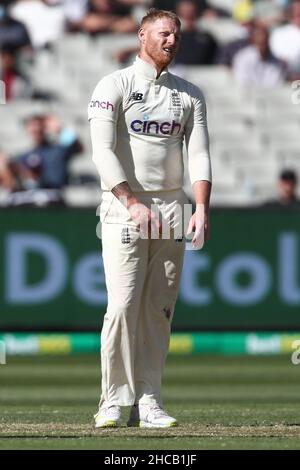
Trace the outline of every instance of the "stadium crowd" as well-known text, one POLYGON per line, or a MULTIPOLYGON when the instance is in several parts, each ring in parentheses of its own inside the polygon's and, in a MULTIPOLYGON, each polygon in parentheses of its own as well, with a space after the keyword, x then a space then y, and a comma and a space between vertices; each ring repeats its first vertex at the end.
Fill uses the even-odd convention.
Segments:
POLYGON ((206 65, 216 63, 231 66, 237 52, 251 45, 259 48, 255 31, 258 24, 264 31, 267 52, 257 55, 262 62, 274 57, 286 66, 286 79, 293 75, 299 76, 300 70, 299 58, 300 50, 300 0, 232 0, 232 9, 223 9, 206 0, 14 0, 3 0, 0 5, 0 47, 18 51, 32 49, 34 53, 44 48, 49 48, 67 34, 75 34, 80 31, 92 36, 106 33, 131 33, 137 31, 140 19, 149 7, 175 10, 183 22, 183 33, 182 44, 177 60, 184 64, 206 65), (231 18, 240 28, 242 38, 221 46, 212 35, 201 29, 200 18, 213 23, 220 18, 231 18))
MULTIPOLYGON (((51 52, 63 37, 85 34, 92 40, 102 35, 135 33, 142 17, 149 7, 153 7, 176 11, 182 22, 182 39, 174 66, 216 66, 232 70, 232 80, 242 87, 255 87, 271 88, 286 82, 300 79, 300 0, 234 0, 225 2, 204 0, 8 0, 0 2, 0 79, 4 84, 6 104, 24 99, 50 101, 58 99, 52 90, 35 88, 27 72, 44 50, 51 52), (224 19, 232 22, 237 29, 236 38, 223 42, 204 25, 217 24, 224 19)), ((73 129, 64 126, 57 117, 50 114, 29 116, 25 123, 26 129, 32 140, 32 146, 17 155, 8 155, 0 149, 0 187, 10 193, 41 188, 59 189, 68 185, 68 165, 71 157, 83 151, 83 145, 73 129)), ((121 48, 111 55, 117 66, 129 64, 136 48, 121 48)))

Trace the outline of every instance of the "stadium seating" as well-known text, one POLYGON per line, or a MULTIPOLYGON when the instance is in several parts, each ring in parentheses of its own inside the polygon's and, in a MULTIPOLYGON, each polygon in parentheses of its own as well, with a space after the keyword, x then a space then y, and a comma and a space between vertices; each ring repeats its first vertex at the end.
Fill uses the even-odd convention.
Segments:
MULTIPOLYGON (((291 96, 293 91, 289 84, 278 88, 242 90, 235 85, 230 70, 221 66, 200 67, 196 66, 183 67, 175 66, 172 70, 202 88, 207 100, 209 128, 214 177, 214 189, 212 199, 214 205, 239 204, 255 204, 276 190, 276 181, 278 173, 283 166, 291 166, 298 171, 299 167, 300 145, 300 105, 293 104, 291 96)), ((117 35, 102 35, 96 39, 80 34, 67 36, 55 46, 54 50, 38 52, 33 65, 30 69, 30 75, 35 88, 49 91, 55 95, 55 99, 51 101, 28 100, 17 101, 0 106, 0 148, 13 157, 30 146, 22 124, 25 116, 38 112, 52 112, 58 115, 66 125, 73 126, 84 146, 84 152, 69 163, 70 176, 73 186, 67 190, 68 203, 77 205, 90 204, 96 201, 94 189, 99 187, 96 170, 91 160, 91 148, 87 115, 87 105, 93 89, 100 78, 120 66, 113 59, 114 52, 124 47, 135 47, 137 43, 136 36, 131 34, 117 35), (85 196, 82 187, 86 183, 90 195, 85 196)), ((192 194, 186 173, 185 178, 185 189, 191 198, 192 194)))

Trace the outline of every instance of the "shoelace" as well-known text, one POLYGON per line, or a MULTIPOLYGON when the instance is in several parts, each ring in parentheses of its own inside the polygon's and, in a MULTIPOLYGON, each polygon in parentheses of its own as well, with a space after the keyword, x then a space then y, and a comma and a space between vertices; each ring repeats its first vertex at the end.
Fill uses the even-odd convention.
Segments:
POLYGON ((118 407, 113 405, 111 406, 98 411, 94 416, 94 418, 98 418, 96 417, 101 416, 102 413, 105 414, 108 412, 112 418, 119 419, 120 415, 120 411, 118 407))
POLYGON ((107 412, 114 418, 118 419, 120 415, 120 411, 118 407, 116 406, 111 406, 105 409, 106 414, 107 412))
POLYGON ((148 412, 152 414, 155 417, 162 417, 167 416, 167 413, 158 405, 154 405, 150 407, 148 412))

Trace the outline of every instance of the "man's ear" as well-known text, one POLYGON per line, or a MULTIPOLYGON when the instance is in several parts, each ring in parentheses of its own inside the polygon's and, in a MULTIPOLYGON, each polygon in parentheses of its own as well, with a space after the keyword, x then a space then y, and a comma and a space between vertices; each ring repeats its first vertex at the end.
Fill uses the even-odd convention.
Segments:
POLYGON ((138 32, 138 36, 141 43, 144 44, 145 42, 145 30, 144 28, 140 28, 138 32))

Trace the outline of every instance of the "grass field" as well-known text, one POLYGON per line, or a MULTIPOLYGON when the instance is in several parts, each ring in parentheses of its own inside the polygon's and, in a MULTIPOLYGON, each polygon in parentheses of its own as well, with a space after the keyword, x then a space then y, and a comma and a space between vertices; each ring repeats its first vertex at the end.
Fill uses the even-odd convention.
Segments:
POLYGON ((92 417, 97 405, 99 390, 99 365, 97 356, 56 357, 8 358, 8 364, 0 366, 0 449, 142 449, 149 450, 160 449, 300 449, 300 366, 291 365, 290 356, 272 357, 244 357, 170 356, 167 362, 163 386, 166 409, 180 421, 180 427, 163 430, 125 428, 128 409, 124 410, 124 426, 118 429, 94 430, 92 417))

